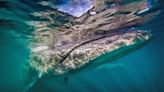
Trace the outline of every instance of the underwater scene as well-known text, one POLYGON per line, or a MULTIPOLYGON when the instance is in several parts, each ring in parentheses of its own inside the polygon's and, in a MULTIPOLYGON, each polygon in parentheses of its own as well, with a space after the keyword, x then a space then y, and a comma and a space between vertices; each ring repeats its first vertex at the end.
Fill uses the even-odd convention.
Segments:
POLYGON ((0 0, 0 92, 164 92, 164 24, 164 0, 0 0))

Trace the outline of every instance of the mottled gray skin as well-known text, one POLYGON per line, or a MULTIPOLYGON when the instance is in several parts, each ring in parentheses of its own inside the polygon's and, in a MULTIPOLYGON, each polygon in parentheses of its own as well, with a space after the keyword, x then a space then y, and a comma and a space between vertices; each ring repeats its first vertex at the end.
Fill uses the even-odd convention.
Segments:
MULTIPOLYGON (((72 20, 68 23, 56 28, 47 28, 48 23, 49 22, 42 23, 41 28, 46 27, 48 31, 42 31, 36 28, 33 39, 30 47, 32 51, 31 54, 31 58, 29 62, 29 67, 32 69, 37 71, 39 76, 50 74, 50 75, 59 76, 65 75, 73 72, 77 72, 78 70, 89 69, 93 68, 97 66, 105 63, 110 62, 116 59, 121 55, 122 56, 127 52, 132 52, 132 49, 135 49, 150 40, 151 35, 143 30, 136 30, 134 29, 130 31, 130 27, 131 28, 137 25, 141 25, 151 18, 153 15, 153 13, 145 16, 137 16, 136 13, 141 10, 145 8, 145 1, 141 2, 138 2, 122 6, 115 6, 111 8, 103 7, 103 9, 97 10, 99 8, 95 6, 92 10, 82 16, 78 18, 72 17, 72 20), (108 54, 109 56, 109 61, 104 61, 100 59, 96 60, 100 56, 108 54), (95 15, 88 14, 92 11, 96 11, 95 15)), ((43 14, 39 13, 41 17, 46 17, 50 19, 50 23, 53 22, 47 13, 41 12, 43 14)))

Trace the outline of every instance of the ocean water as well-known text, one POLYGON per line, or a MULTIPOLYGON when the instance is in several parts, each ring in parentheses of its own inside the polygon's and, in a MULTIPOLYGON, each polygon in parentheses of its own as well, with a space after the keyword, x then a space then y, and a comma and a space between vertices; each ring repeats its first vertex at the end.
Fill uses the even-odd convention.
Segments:
MULTIPOLYGON (((38 81, 33 87, 29 89, 29 92, 164 92, 164 34, 164 13, 162 10, 158 15, 146 24, 145 23, 144 28, 151 31, 154 39, 147 45, 143 48, 132 53, 122 58, 117 60, 111 64, 106 64, 91 70, 85 72, 79 73, 69 76, 67 84, 62 77, 57 78, 38 81)), ((29 37, 23 35, 29 35, 32 30, 26 25, 17 25, 17 28, 13 27, 10 25, 6 27, 1 26, 0 31, 0 92, 22 92, 25 86, 23 82, 27 76, 24 72, 24 66, 27 61, 28 63, 29 54, 28 43, 29 45, 27 38, 29 37)), ((0 13, 0 18, 15 19, 18 24, 23 23, 29 19, 31 19, 25 14, 33 10, 28 6, 22 5, 21 9, 26 8, 23 12, 17 11, 17 9, 12 10, 12 13, 3 11, 3 9, 0 13), (21 14, 22 16, 15 15, 15 13, 20 15, 21 14)))

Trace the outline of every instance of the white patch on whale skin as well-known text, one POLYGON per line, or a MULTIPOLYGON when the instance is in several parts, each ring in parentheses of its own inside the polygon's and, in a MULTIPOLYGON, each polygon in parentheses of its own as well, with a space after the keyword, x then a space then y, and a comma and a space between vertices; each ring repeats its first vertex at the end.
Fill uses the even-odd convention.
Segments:
POLYGON ((31 49, 33 50, 31 51, 36 52, 43 51, 49 48, 47 47, 49 46, 39 46, 31 49))

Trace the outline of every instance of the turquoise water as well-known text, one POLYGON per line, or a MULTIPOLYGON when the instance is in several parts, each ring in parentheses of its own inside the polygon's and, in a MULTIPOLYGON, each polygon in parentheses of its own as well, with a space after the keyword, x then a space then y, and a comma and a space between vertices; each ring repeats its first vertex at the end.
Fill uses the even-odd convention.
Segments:
MULTIPOLYGON (((87 92, 164 92, 164 47, 164 18, 164 13, 162 12, 154 19, 146 24, 144 28, 148 30, 152 31, 154 38, 150 43, 143 48, 120 59, 111 64, 107 64, 88 71, 76 74, 70 76, 67 83, 65 82, 63 78, 57 78, 46 80, 42 80, 38 82, 31 88, 30 88, 29 92, 87 92)), ((4 28, 0 28, 0 92, 21 92, 24 88, 24 82, 26 75, 24 72, 25 67, 24 66, 28 59, 29 55, 28 42, 27 37, 23 35, 31 32, 29 27, 26 25, 17 25, 17 29, 10 26, 4 28)), ((17 11, 17 9, 14 10, 13 13, 5 13, 1 11, 0 14, 1 18, 15 19, 18 24, 30 19, 25 13, 32 11, 32 9, 29 9, 29 6, 21 6, 28 8, 26 11, 22 12, 17 11), (24 14, 21 16, 15 15, 15 11, 17 15, 24 14)))

